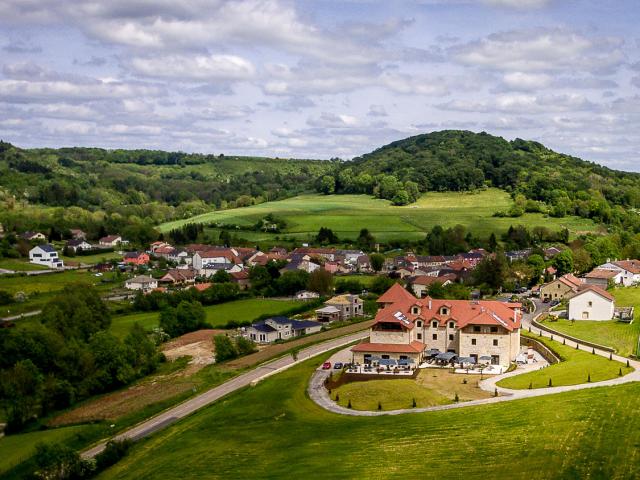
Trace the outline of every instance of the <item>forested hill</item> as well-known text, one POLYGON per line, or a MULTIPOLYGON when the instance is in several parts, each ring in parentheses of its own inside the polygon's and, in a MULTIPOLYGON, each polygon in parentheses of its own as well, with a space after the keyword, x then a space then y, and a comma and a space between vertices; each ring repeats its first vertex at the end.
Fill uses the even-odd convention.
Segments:
POLYGON ((484 133, 448 130, 420 135, 394 142, 365 155, 343 163, 335 174, 335 186, 326 178, 320 183, 319 190, 333 189, 338 193, 367 193, 391 200, 399 205, 410 203, 423 191, 460 191, 477 189, 487 185, 501 188, 513 193, 517 205, 505 215, 516 216, 524 211, 544 211, 555 216, 574 214, 608 223, 635 224, 637 214, 629 215, 628 209, 640 207, 640 174, 617 171, 567 155, 557 153, 536 142, 518 139, 511 141, 484 133))
POLYGON ((101 226, 109 231, 123 232, 123 228, 132 224, 148 226, 166 221, 207 212, 213 209, 244 206, 287 197, 314 190, 316 179, 334 168, 334 162, 269 158, 237 157, 144 150, 109 150, 94 148, 24 149, 0 141, 0 221, 6 228, 20 230, 48 228, 51 224, 61 228, 82 228, 91 233, 101 226), (65 207, 58 209, 44 210, 40 207, 65 207))

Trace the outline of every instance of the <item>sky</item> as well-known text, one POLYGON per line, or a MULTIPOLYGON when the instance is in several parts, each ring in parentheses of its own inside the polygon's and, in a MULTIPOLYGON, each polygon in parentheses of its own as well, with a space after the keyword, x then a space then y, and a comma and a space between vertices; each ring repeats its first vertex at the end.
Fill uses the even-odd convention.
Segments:
POLYGON ((255 155, 285 158, 352 158, 399 139, 436 130, 461 129, 539 141, 555 150, 619 169, 640 172, 640 3, 636 0, 447 0, 382 1, 350 0, 107 0, 0 0, 0 138, 22 147, 96 146, 106 148, 143 148, 231 155, 255 155))

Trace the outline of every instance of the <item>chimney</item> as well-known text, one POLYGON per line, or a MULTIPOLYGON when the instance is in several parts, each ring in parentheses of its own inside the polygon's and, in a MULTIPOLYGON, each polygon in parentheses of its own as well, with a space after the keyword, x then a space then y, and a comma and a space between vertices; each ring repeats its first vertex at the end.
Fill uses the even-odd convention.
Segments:
POLYGON ((430 311, 432 308, 432 301, 430 297, 429 300, 428 307, 430 311))

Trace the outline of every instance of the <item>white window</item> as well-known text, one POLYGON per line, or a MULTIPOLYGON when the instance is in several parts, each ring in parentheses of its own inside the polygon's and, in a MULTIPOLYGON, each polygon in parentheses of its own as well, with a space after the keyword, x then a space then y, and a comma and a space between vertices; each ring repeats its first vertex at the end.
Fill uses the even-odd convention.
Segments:
POLYGON ((422 327, 422 321, 418 320, 416 323, 416 325, 418 328, 422 327))
POLYGON ((455 328, 455 326, 454 322, 449 322, 449 328, 451 329, 455 328))
POLYGON ((439 327, 438 326, 438 322, 437 321, 433 321, 432 323, 432 327, 435 328, 439 327))

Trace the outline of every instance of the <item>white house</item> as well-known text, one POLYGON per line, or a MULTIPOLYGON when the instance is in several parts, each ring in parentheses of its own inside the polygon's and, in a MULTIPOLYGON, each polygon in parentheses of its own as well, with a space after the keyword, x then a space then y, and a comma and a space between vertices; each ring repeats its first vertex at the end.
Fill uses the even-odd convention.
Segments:
POLYGON ((614 270, 622 273, 622 275, 617 278, 617 283, 626 286, 634 285, 640 283, 640 260, 626 260, 622 261, 608 262, 598 267, 599 270, 614 270))
POLYGON ((125 288, 132 290, 141 290, 145 292, 152 290, 158 287, 158 281, 150 276, 137 276, 130 279, 125 282, 125 288))
POLYGON ((612 320, 615 312, 615 305, 614 298, 606 290, 594 285, 583 285, 578 292, 569 299, 568 306, 568 320, 612 320))
POLYGON ((85 251, 92 250, 93 246, 84 239, 74 239, 67 241, 66 246, 67 248, 76 252, 79 250, 85 251))
POLYGON ((30 263, 46 266, 50 268, 60 269, 64 268, 64 263, 59 257, 57 252, 51 244, 43 244, 34 247, 29 252, 30 263))
POLYGON ((319 298, 319 294, 316 292, 314 292, 306 290, 301 290, 303 291, 300 291, 295 294, 295 298, 298 300, 306 300, 315 299, 319 298))
POLYGON ((258 343, 270 343, 279 340, 284 340, 308 334, 319 332, 323 326, 319 322, 304 320, 292 320, 286 317, 273 317, 255 323, 247 328, 247 337, 258 343))
POLYGON ((120 235, 109 235, 99 239, 99 246, 104 247, 115 247, 119 245, 120 244, 127 243, 129 242, 124 241, 120 235))

